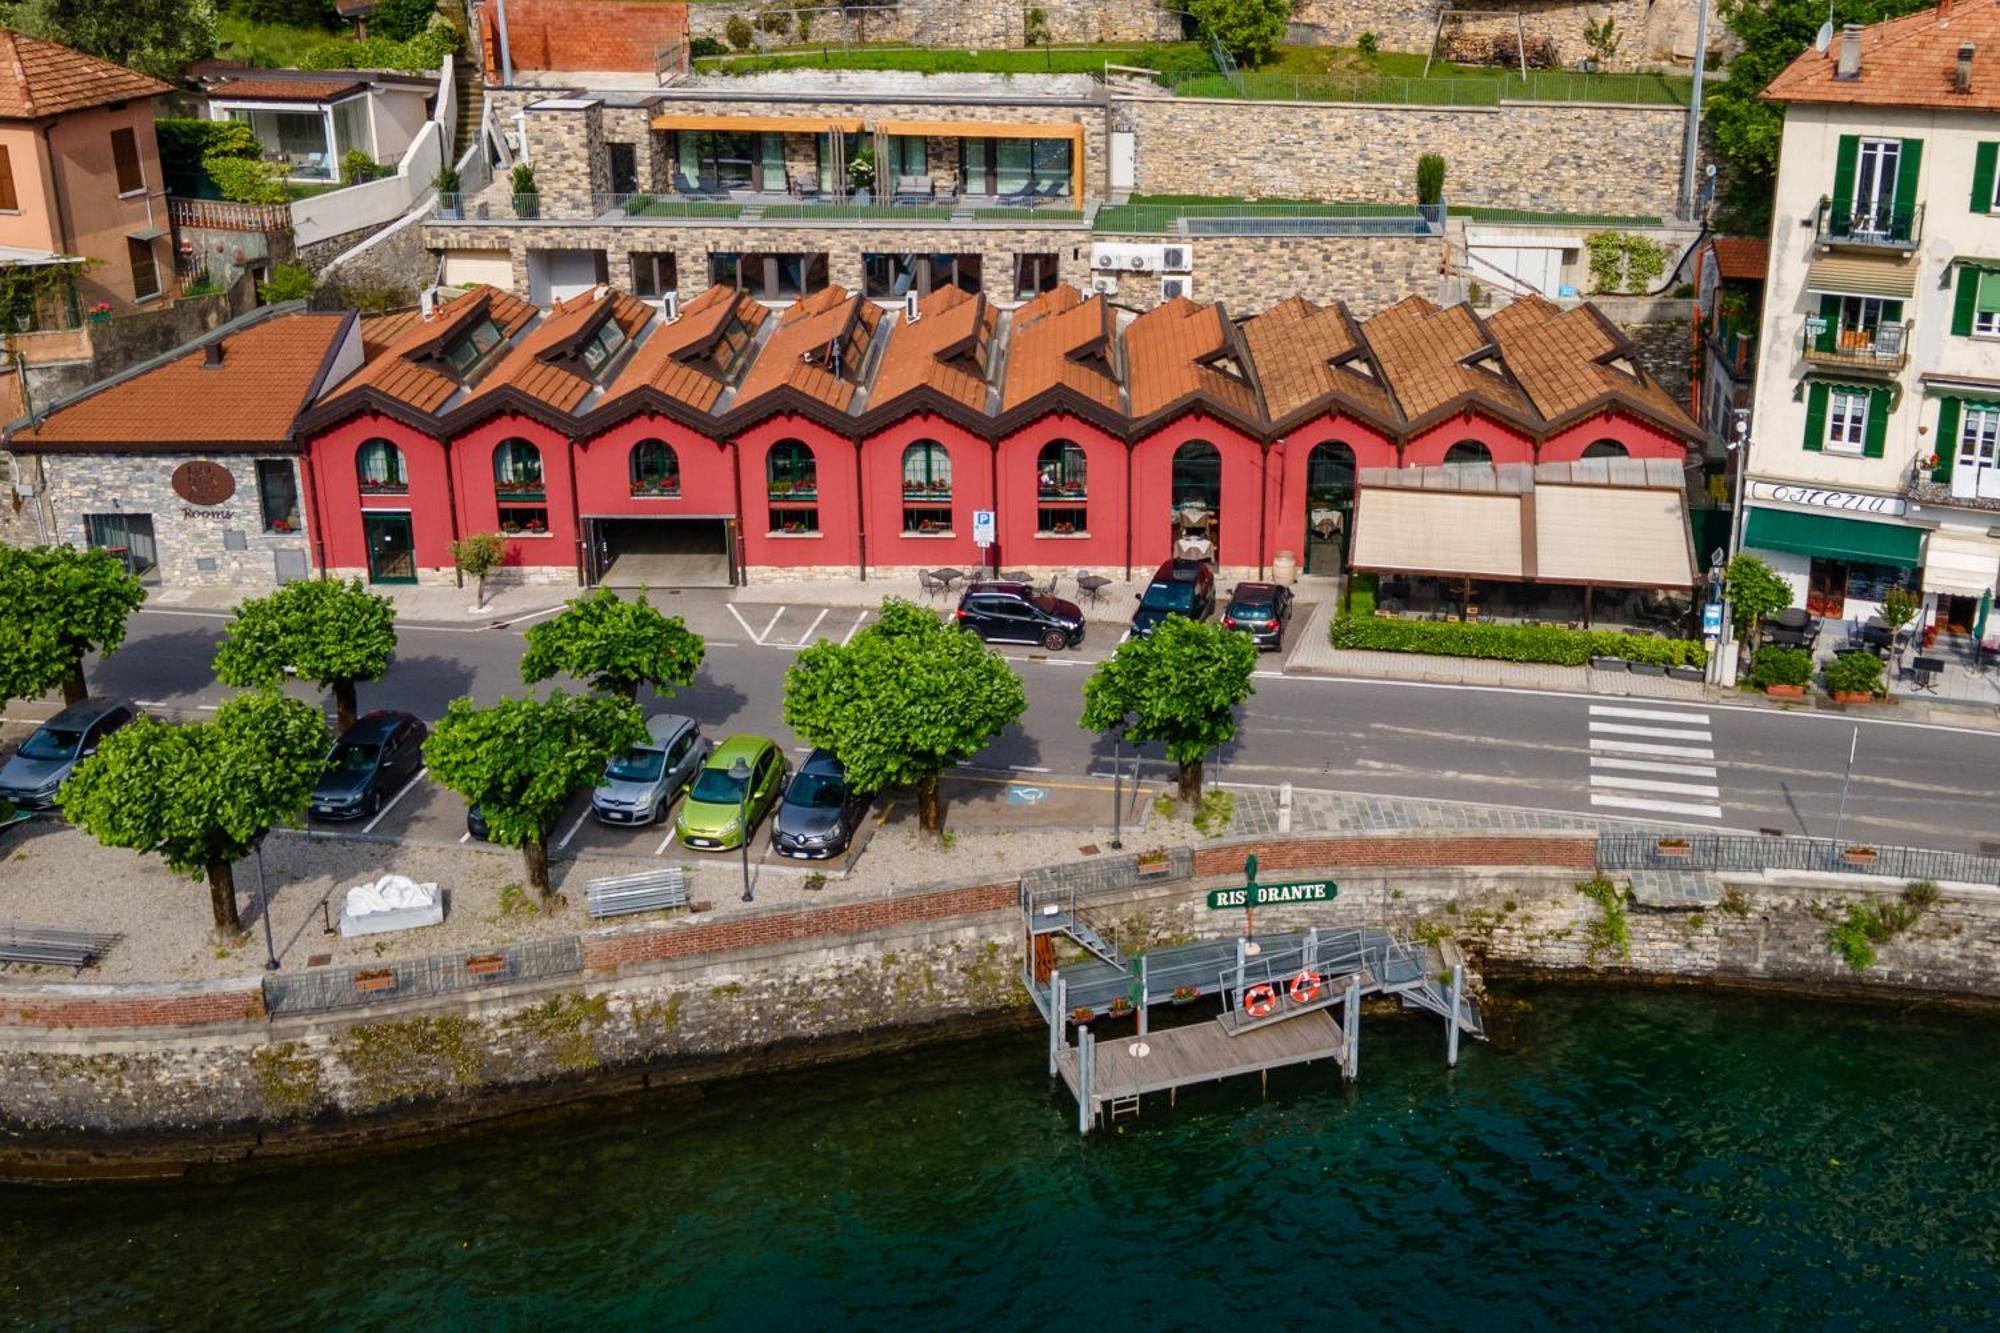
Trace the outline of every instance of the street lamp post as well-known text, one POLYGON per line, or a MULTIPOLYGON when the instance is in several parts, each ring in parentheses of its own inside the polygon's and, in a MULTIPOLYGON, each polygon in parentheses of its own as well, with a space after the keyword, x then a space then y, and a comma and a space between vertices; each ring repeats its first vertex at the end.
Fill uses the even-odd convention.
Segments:
POLYGON ((262 838, 261 834, 253 845, 253 854, 260 912, 267 946, 267 960, 264 966, 266 970, 278 970, 280 965, 275 953, 270 915, 269 900, 267 895, 261 858, 262 838))
POLYGON ((740 794, 739 823, 742 857, 743 885, 742 902, 749 903, 753 901, 748 854, 750 839, 750 830, 748 816, 748 800, 750 793, 751 769, 739 754, 733 761, 728 775, 739 784, 740 794))
POLYGON ((1114 830, 1110 846, 1113 851, 1122 850, 1122 737, 1114 735, 1114 830))

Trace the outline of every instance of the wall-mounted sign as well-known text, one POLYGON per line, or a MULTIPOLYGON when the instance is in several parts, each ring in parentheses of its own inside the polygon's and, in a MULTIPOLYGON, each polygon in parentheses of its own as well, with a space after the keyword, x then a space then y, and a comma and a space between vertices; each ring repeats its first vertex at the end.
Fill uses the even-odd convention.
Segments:
POLYGON ((182 464, 172 474, 171 485, 175 494, 192 506, 203 509, 211 509, 221 505, 232 497, 236 489, 236 482, 231 472, 221 465, 210 461, 198 460, 182 464))
POLYGON ((1900 498, 1851 492, 1793 484, 1753 481, 1750 487, 1751 498, 1850 513, 1891 517, 1901 517, 1907 510, 1907 502, 1900 498))

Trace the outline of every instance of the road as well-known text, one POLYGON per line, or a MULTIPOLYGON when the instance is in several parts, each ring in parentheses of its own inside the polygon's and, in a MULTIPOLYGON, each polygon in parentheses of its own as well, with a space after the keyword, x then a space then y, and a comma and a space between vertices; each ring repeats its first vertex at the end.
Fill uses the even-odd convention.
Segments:
MULTIPOLYGON (((1850 743, 1860 733, 1842 832, 1848 839, 1977 850, 2000 836, 1995 786, 2000 774, 2000 733, 1728 705, 1698 705, 1283 675, 1276 655, 1267 655, 1238 740, 1222 750, 1212 773, 1224 782, 1297 786, 1818 835, 1833 834, 1850 743)), ((718 593, 658 597, 710 640, 706 668, 673 706, 696 716, 711 734, 756 730, 795 745, 780 710, 784 671, 801 642, 851 637, 870 613, 847 608, 727 605, 718 593)), ((398 658, 384 682, 360 687, 361 706, 397 706, 434 718, 462 693, 486 701, 523 690, 518 674, 524 623, 501 628, 403 625, 398 658)), ((1083 653, 1048 655, 1008 649, 1028 686, 1029 711, 974 762, 985 767, 1066 774, 1109 770, 1110 746, 1077 726, 1083 679, 1116 638, 1096 627, 1083 653)), ((209 612, 146 610, 135 614, 126 646, 91 669, 93 690, 187 710, 213 706, 227 695, 208 671, 225 620, 209 612)))

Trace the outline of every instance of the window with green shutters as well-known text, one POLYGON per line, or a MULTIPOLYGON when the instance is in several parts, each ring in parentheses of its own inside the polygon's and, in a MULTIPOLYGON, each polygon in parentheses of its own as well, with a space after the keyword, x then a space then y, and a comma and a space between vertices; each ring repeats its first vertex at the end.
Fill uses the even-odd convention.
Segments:
POLYGON ((1959 264, 1957 271, 1951 331, 1956 336, 2000 337, 2000 273, 1968 264, 1959 264))
POLYGON ((1976 144, 1969 210, 1976 214, 1988 214, 1995 211, 1996 166, 2000 166, 2000 142, 1990 141, 1976 144))
POLYGON ((1873 242, 1907 242, 1913 239, 1923 142, 1917 139, 1884 139, 1858 135, 1843 135, 1838 140, 1831 203, 1830 232, 1836 238, 1873 242))
POLYGON ((1878 459, 1885 455, 1887 423, 1893 394, 1890 388, 1815 381, 1806 382, 1807 413, 1802 447, 1809 452, 1828 452, 1878 459))
POLYGON ((1957 398, 1940 399, 1937 424, 1933 433, 1935 462, 1931 470, 1932 481, 1947 486, 1951 481, 1953 462, 1959 446, 1958 433, 1961 404, 1957 398))

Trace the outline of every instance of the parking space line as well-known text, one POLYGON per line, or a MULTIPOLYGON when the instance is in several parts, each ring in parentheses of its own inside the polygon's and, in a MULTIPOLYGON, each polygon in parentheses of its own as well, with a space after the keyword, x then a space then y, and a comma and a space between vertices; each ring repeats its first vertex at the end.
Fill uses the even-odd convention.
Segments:
POLYGON ((458 841, 461 845, 467 843, 471 838, 471 833, 469 829, 466 832, 462 833, 458 841))
POLYGON ((725 607, 753 642, 757 640, 757 634, 732 603, 725 603, 725 607))
POLYGON ((1035 773, 1047 773, 1052 770, 1046 766, 1008 765, 1009 771, 1035 773))
POLYGON ((829 613, 830 608, 822 608, 819 614, 798 641, 797 646, 803 647, 810 643, 813 635, 829 613))
POLYGON ((572 826, 556 846, 558 851, 566 849, 570 842, 580 830, 590 813, 588 805, 586 807, 572 826))
POLYGON ((652 854, 658 856, 664 855, 675 839, 676 835, 671 828, 652 854))
POLYGON ((427 766, 421 768, 396 794, 363 828, 362 833, 372 833, 377 825, 403 798, 412 788, 427 775, 427 766))
POLYGON ((840 641, 843 646, 847 645, 861 628, 869 615, 869 611, 864 608, 857 615, 853 623, 840 641))
POLYGON ((761 644, 767 644, 768 639, 778 621, 789 608, 785 605, 780 605, 774 613, 761 634, 756 636, 757 642, 761 644))

